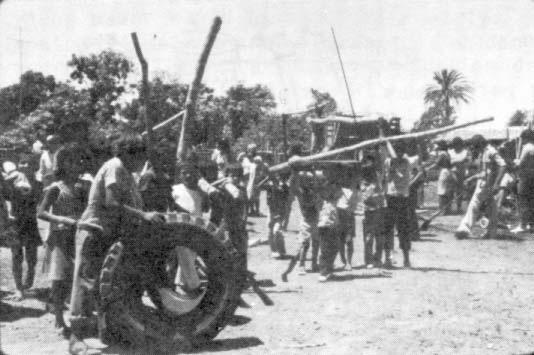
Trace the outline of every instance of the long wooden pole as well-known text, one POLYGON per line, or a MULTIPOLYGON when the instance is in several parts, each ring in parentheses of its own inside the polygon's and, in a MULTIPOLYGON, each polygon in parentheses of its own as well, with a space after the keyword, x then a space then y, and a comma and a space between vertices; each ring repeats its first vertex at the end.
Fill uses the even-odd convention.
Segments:
POLYGON ((142 84, 141 99, 143 104, 144 110, 144 119, 146 128, 147 144, 148 158, 154 168, 155 166, 154 161, 155 157, 154 150, 153 124, 152 117, 152 112, 150 102, 150 90, 148 80, 148 64, 146 60, 143 55, 136 32, 132 32, 131 35, 134 47, 139 61, 141 65, 142 73, 142 84))
POLYGON ((355 110, 354 108, 352 99, 348 83, 345 71, 338 44, 333 27, 331 27, 331 30, 333 37, 339 60, 344 80, 345 83, 351 109, 353 116, 357 117, 356 116, 355 110))
POLYGON ((191 148, 192 134, 192 125, 195 115, 195 103, 197 98, 207 61, 217 35, 220 29, 222 22, 221 17, 215 17, 207 38, 205 45, 197 65, 195 76, 189 88, 185 106, 185 113, 182 121, 182 125, 178 141, 176 156, 177 162, 185 161, 189 149, 191 148))
MULTIPOLYGON (((185 110, 183 110, 165 120, 152 127, 152 132, 158 132, 174 123, 179 118, 185 114, 185 110)), ((142 136, 145 136, 149 133, 146 130, 142 132, 142 136)))
POLYGON ((371 139, 354 145, 316 154, 299 158, 289 162, 285 162, 271 167, 268 172, 273 173, 288 169, 294 166, 297 167, 301 163, 307 163, 313 161, 320 160, 336 156, 336 155, 368 148, 382 144, 387 141, 392 142, 410 139, 414 139, 442 134, 451 131, 470 126, 486 122, 493 121, 494 117, 491 117, 466 123, 420 132, 406 134, 383 138, 371 139))

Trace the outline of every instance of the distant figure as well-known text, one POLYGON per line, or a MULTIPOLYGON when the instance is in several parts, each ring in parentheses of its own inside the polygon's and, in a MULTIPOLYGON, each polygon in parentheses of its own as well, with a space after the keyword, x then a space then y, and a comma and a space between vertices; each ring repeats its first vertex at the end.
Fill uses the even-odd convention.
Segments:
POLYGON ((454 191, 456 201, 457 209, 456 209, 458 214, 463 213, 462 206, 463 201, 464 197, 464 181, 466 177, 467 171, 467 164, 469 160, 469 151, 465 148, 465 144, 462 138, 456 136, 451 143, 451 149, 448 151, 450 158, 452 166, 452 171, 455 175, 456 181, 456 185, 454 191))
POLYGON ((41 238, 39 234, 35 215, 36 207, 34 192, 28 178, 22 172, 18 171, 15 164, 11 162, 4 162, 3 167, 5 174, 5 179, 6 197, 11 203, 11 213, 17 234, 18 243, 11 248, 12 254, 12 270, 16 288, 16 293, 15 298, 19 300, 24 298, 26 290, 30 289, 33 285, 35 274, 35 269, 37 262, 37 252, 38 246, 42 244, 41 238), (23 284, 23 260, 26 259, 27 269, 26 278, 23 284))
POLYGON ((250 144, 247 148, 247 155, 244 159, 242 164, 245 176, 248 172, 248 179, 246 183, 246 188, 249 207, 249 216, 259 217, 260 213, 259 209, 260 205, 259 196, 259 190, 256 185, 266 176, 266 166, 263 162, 262 158, 257 153, 257 144, 250 144))
POLYGON ((534 131, 526 130, 521 133, 522 146, 520 156, 515 162, 517 168, 518 182, 519 207, 520 209, 521 222, 519 226, 511 231, 517 233, 524 232, 527 228, 532 229, 534 225, 534 131))
POLYGON ((232 162, 232 157, 230 145, 229 141, 225 139, 221 139, 218 143, 211 156, 211 160, 217 164, 218 170, 218 179, 224 178, 225 174, 225 170, 228 164, 232 162))
POLYGON ((439 209, 442 210, 445 215, 449 215, 451 212, 451 205, 453 201, 456 184, 456 178, 452 171, 452 166, 449 158, 444 156, 437 163, 437 167, 439 172, 437 188, 437 192, 439 199, 439 209))
POLYGON ((46 139, 45 149, 42 150, 41 156, 39 164, 39 169, 36 175, 36 180, 41 182, 43 188, 45 188, 51 184, 54 180, 55 156, 56 153, 61 146, 60 140, 58 136, 54 135, 49 135, 46 139))

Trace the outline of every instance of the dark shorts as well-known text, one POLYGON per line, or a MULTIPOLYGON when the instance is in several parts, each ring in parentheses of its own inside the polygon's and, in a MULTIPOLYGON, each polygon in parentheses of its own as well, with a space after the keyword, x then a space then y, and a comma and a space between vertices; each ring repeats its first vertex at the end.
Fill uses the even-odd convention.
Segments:
POLYGON ((342 209, 338 209, 338 226, 339 232, 343 234, 346 238, 355 238, 355 218, 352 212, 348 210, 342 209))

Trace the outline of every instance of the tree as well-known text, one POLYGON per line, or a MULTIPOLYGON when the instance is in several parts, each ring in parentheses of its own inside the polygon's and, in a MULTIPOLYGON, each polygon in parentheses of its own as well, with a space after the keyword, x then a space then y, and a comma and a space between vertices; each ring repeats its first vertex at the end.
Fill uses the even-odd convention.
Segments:
POLYGON ((22 74, 19 83, 0 89, 0 106, 2 109, 0 112, 0 125, 4 128, 15 123, 19 116, 28 114, 37 108, 39 104, 47 100, 54 92, 56 85, 55 79, 52 75, 46 76, 40 72, 34 72, 30 70, 22 74))
POLYGON ((510 118, 508 122, 508 126, 522 126, 526 125, 527 121, 527 111, 517 110, 510 118))
MULTIPOLYGON (((152 116, 155 124, 159 123, 180 112, 185 109, 185 103, 188 91, 188 85, 180 82, 164 73, 159 73, 150 83, 150 103, 152 107, 152 116)), ((202 84, 200 88, 197 100, 196 119, 194 123, 196 132, 193 144, 207 143, 209 145, 214 145, 219 140, 222 133, 222 113, 223 99, 214 95, 212 89, 202 84)), ((144 123, 140 121, 140 111, 141 104, 140 100, 136 98, 129 103, 120 113, 134 123, 140 131, 144 130, 144 123)), ((175 127, 180 127, 181 120, 178 120, 174 127, 159 133, 157 137, 166 138, 171 141, 175 140, 177 132, 175 127)))
POLYGON ((433 79, 437 84, 426 87, 424 98, 425 103, 431 106, 423 116, 427 122, 423 126, 429 126, 429 128, 434 128, 441 127, 453 124, 456 118, 453 115, 455 111, 453 102, 457 104, 461 102, 468 103, 471 98, 472 88, 461 73, 455 70, 450 70, 444 69, 434 73, 433 79))
POLYGON ((236 139, 242 136, 245 130, 258 123, 263 118, 267 116, 276 106, 275 100, 269 88, 259 84, 249 87, 239 84, 232 87, 227 90, 224 104, 225 120, 225 124, 229 127, 232 137, 236 139))
POLYGON ((87 56, 77 56, 73 54, 71 60, 67 63, 72 69, 70 76, 73 80, 88 87, 81 90, 82 92, 87 91, 89 96, 88 109, 89 118, 103 122, 111 120, 116 111, 116 105, 119 98, 128 88, 127 78, 133 67, 133 63, 120 53, 115 52, 111 50, 105 50, 98 54, 91 54, 87 56))

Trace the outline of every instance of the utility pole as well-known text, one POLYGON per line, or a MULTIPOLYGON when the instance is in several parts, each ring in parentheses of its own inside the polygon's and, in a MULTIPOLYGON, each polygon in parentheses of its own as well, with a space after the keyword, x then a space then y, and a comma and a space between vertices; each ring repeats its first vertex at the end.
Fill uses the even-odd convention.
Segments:
POLYGON ((23 88, 22 84, 23 64, 23 48, 22 33, 21 26, 19 26, 19 36, 18 40, 19 48, 19 67, 20 71, 19 82, 19 118, 22 114, 22 110, 23 94, 22 92, 23 88))

